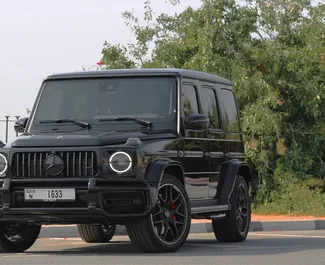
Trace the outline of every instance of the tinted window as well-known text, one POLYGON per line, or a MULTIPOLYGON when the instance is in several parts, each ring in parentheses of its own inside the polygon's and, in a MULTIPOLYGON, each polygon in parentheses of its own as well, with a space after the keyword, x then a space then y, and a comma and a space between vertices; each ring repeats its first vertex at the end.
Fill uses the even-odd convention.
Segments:
POLYGON ((176 79, 172 78, 159 78, 147 77, 135 78, 130 78, 85 79, 81 80, 70 80, 50 81, 45 84, 35 115, 34 124, 39 124, 39 120, 52 119, 61 119, 65 118, 80 119, 92 123, 99 123, 98 119, 104 118, 125 117, 135 117, 147 119, 153 122, 168 121, 175 118, 176 94, 176 79))
POLYGON ((225 111, 225 115, 227 123, 227 130, 230 132, 240 132, 240 127, 238 114, 234 96, 233 92, 231 90, 221 89, 222 103, 225 111))
POLYGON ((193 85, 189 85, 185 84, 182 87, 182 113, 183 117, 185 117, 189 114, 191 114, 195 113, 195 114, 199 113, 198 110, 198 104, 196 91, 194 86, 193 85))
POLYGON ((203 86, 201 90, 200 91, 200 96, 203 113, 210 119, 210 128, 216 129, 220 129, 220 124, 219 120, 218 111, 216 100, 216 95, 213 88, 211 87, 203 86))

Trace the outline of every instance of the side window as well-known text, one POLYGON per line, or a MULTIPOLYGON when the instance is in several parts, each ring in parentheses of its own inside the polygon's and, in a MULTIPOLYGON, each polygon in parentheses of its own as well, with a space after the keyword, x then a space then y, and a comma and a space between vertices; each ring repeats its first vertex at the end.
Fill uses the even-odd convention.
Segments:
POLYGON ((194 86, 192 85, 187 84, 183 84, 182 89, 182 116, 185 117, 189 114, 195 114, 199 113, 198 110, 198 103, 196 91, 194 86))
POLYGON ((233 92, 230 90, 225 89, 221 89, 222 102, 224 110, 225 110, 225 115, 227 123, 227 128, 228 132, 237 133, 241 132, 240 131, 239 115, 238 114, 235 100, 233 92))
POLYGON ((213 87, 203 86, 202 85, 202 89, 200 91, 200 96, 203 113, 204 114, 210 119, 210 128, 213 129, 220 129, 220 123, 219 119, 217 103, 216 99, 216 95, 213 87))

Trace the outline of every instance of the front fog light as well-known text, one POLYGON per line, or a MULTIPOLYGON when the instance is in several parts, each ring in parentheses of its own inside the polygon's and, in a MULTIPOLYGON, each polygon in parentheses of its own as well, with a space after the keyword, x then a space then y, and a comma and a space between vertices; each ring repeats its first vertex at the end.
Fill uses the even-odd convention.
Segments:
POLYGON ((116 152, 110 157, 109 162, 110 166, 112 170, 118 173, 124 173, 128 171, 131 168, 132 164, 132 160, 129 154, 128 154, 124 152, 116 152))
POLYGON ((0 175, 4 174, 6 172, 8 165, 8 163, 6 157, 4 155, 0 154, 0 175))

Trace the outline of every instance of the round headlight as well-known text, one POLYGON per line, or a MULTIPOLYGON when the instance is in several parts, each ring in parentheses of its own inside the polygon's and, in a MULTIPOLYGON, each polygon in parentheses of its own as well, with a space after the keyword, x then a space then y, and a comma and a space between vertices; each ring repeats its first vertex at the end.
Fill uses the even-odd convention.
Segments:
POLYGON ((111 169, 118 173, 124 173, 126 172, 131 168, 132 164, 132 160, 129 154, 128 154, 124 152, 116 152, 110 157, 109 162, 111 169))
POLYGON ((6 157, 4 155, 0 154, 0 174, 3 174, 7 169, 8 164, 7 161, 6 157))

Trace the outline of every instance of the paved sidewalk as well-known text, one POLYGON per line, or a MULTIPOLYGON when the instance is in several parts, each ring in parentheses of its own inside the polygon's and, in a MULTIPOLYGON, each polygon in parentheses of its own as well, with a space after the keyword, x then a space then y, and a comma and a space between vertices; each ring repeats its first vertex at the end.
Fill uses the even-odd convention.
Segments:
MULTIPOLYGON (((301 216, 267 215, 260 215, 252 214, 252 221, 250 227, 250 232, 271 231, 288 231, 311 230, 325 230, 325 217, 301 216)), ((75 225, 44 225, 41 230, 40 237, 44 238, 45 237, 79 237, 79 234, 75 225)), ((212 225, 211 224, 211 220, 192 220, 191 230, 190 233, 213 233, 212 225)), ((118 226, 116 230, 116 235, 125 235, 127 234, 124 226, 118 226)))

